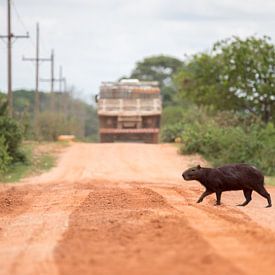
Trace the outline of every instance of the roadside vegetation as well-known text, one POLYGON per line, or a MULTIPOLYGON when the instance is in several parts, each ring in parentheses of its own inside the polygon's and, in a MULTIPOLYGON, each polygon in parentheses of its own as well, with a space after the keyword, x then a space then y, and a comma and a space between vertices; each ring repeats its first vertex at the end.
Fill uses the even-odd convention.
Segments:
MULTIPOLYGON (((72 92, 54 93, 54 96, 44 92, 39 92, 39 97, 40 101, 39 112, 36 116, 34 108, 35 95, 34 91, 22 90, 13 91, 13 105, 14 113, 12 118, 8 115, 7 104, 7 95, 0 92, 0 182, 12 182, 17 181, 23 177, 38 174, 51 168, 55 162, 55 153, 48 149, 43 153, 37 149, 43 147, 45 142, 49 142, 56 141, 59 135, 74 135, 77 140, 93 141, 97 141, 97 128, 98 126, 96 110, 94 106, 74 97, 72 92)), ((56 146, 63 146, 59 142, 56 146)))
MULTIPOLYGON (((93 141, 97 141, 97 130, 98 126, 96 110, 94 106, 85 102, 82 100, 75 97, 72 92, 55 92, 53 98, 49 93, 41 92, 39 93, 40 103, 39 107, 40 111, 35 121, 34 101, 35 97, 34 91, 22 90, 13 91, 14 105, 14 117, 21 125, 23 132, 24 139, 30 140, 47 141, 55 141, 59 135, 74 135, 78 138, 93 141)), ((5 97, 3 93, 1 97, 5 97)))
MULTIPOLYGON (((130 76, 146 80, 156 79, 160 81, 164 104, 162 120, 161 138, 163 142, 180 142, 180 153, 185 154, 199 153, 214 166, 237 162, 249 163, 259 168, 267 175, 275 176, 275 170, 275 47, 268 37, 250 37, 243 39, 234 37, 215 43, 209 51, 189 56, 183 61, 167 56, 160 56, 148 57, 138 63, 130 76)), ((274 185, 274 177, 270 177, 269 181, 274 185)))
POLYGON ((41 142, 30 141, 24 142, 21 146, 21 151, 24 156, 25 160, 21 161, 14 162, 8 166, 7 166, 5 170, 0 173, 0 183, 16 182, 20 180, 25 177, 31 176, 38 175, 49 170, 55 166, 58 154, 65 147, 69 145, 65 142, 54 142, 56 143, 48 142, 41 142))

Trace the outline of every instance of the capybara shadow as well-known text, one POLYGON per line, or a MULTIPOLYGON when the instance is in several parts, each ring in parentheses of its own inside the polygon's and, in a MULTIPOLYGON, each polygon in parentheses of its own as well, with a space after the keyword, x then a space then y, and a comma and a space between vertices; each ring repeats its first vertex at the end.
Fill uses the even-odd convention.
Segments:
POLYGON ((232 164, 214 168, 204 168, 199 165, 195 167, 185 170, 182 175, 186 181, 192 180, 196 180, 200 182, 206 189, 204 193, 200 197, 197 202, 198 203, 202 202, 205 197, 213 193, 216 193, 216 205, 221 205, 221 196, 222 192, 226 191, 239 190, 243 190, 245 201, 237 206, 245 206, 251 201, 251 197, 253 190, 262 196, 267 199, 268 205, 265 207, 270 207, 272 206, 270 194, 266 190, 264 186, 264 176, 259 170, 252 166, 245 164, 232 164))

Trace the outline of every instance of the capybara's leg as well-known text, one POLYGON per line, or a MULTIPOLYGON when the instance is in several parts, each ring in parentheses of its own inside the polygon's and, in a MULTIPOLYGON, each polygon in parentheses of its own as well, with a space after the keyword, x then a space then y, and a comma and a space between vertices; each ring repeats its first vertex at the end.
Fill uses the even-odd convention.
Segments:
POLYGON ((213 191, 207 190, 200 196, 200 197, 197 202, 198 203, 202 202, 205 197, 213 193, 213 191))
POLYGON ((215 206, 216 205, 220 205, 221 203, 221 196, 222 192, 221 191, 217 191, 216 194, 216 200, 217 198, 215 206))
POLYGON ((256 188, 255 191, 267 199, 268 203, 269 204, 265 207, 270 207, 272 206, 271 197, 269 193, 268 193, 264 187, 265 186, 260 186, 256 188))
POLYGON ((247 200, 243 203, 238 205, 239 206, 246 206, 251 200, 252 199, 251 196, 253 190, 249 189, 244 189, 243 192, 246 199, 247 200))

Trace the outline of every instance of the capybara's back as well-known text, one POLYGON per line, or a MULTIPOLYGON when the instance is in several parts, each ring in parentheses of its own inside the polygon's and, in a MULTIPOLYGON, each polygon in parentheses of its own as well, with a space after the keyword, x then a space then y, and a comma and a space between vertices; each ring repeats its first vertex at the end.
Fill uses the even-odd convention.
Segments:
POLYGON ((222 177, 226 189, 226 185, 232 186, 232 187, 234 191, 236 186, 237 190, 247 188, 256 189, 258 185, 259 186, 263 186, 264 184, 264 177, 261 171, 259 171, 256 167, 248 165, 249 164, 230 164, 213 169, 214 171, 213 176, 218 177, 222 177))

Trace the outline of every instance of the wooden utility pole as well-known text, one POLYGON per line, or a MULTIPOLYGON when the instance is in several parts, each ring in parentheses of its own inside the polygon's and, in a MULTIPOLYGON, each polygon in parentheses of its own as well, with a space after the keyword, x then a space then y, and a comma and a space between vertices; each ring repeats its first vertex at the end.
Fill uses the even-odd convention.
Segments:
POLYGON ((62 89, 63 77, 63 69, 61 65, 59 68, 59 92, 62 93, 62 89))
POLYGON ((54 110, 54 84, 55 80, 54 73, 54 61, 55 57, 54 52, 52 49, 51 58, 51 80, 50 78, 51 84, 51 110, 54 110))
POLYGON ((52 50, 51 53, 50 61, 51 63, 51 74, 50 79, 42 79, 40 80, 44 82, 48 82, 52 83, 50 85, 50 105, 51 111, 54 111, 54 83, 56 80, 54 76, 54 58, 55 60, 54 50, 52 50))
POLYGON ((12 43, 14 39, 25 38, 29 38, 29 34, 23 35, 15 35, 12 33, 11 16, 11 0, 7 0, 7 35, 1 35, 0 38, 6 38, 7 40, 7 59, 8 75, 7 73, 8 78, 7 80, 8 86, 7 84, 8 92, 8 112, 11 117, 12 117, 13 113, 13 103, 12 84, 12 43))
POLYGON ((50 61, 51 61, 51 75, 50 79, 41 79, 41 81, 45 82, 49 82, 51 83, 51 87, 50 91, 51 95, 51 101, 50 103, 51 107, 51 111, 54 111, 55 104, 54 91, 54 86, 55 82, 59 82, 59 89, 61 93, 62 91, 62 82, 64 82, 63 71, 61 65, 59 71, 59 77, 61 78, 55 78, 55 73, 54 68, 55 70, 55 63, 54 65, 55 59, 54 51, 52 50, 50 61))
POLYGON ((30 61, 35 62, 36 71, 35 78, 35 108, 34 106, 35 122, 37 119, 38 115, 40 111, 40 107, 39 88, 39 68, 40 62, 45 61, 51 61, 51 58, 40 58, 40 36, 39 23, 37 23, 36 26, 36 57, 34 58, 27 58, 23 57, 23 61, 30 61))
POLYGON ((64 94, 67 90, 67 83, 66 79, 63 75, 63 68, 61 65, 59 68, 59 79, 57 79, 55 80, 59 82, 59 89, 60 93, 64 92, 64 94))
POLYGON ((59 68, 59 79, 55 80, 60 82, 59 83, 60 101, 60 106, 59 104, 61 110, 63 110, 64 115, 67 116, 67 106, 68 102, 67 93, 67 82, 65 77, 63 77, 63 69, 61 65, 59 68))

